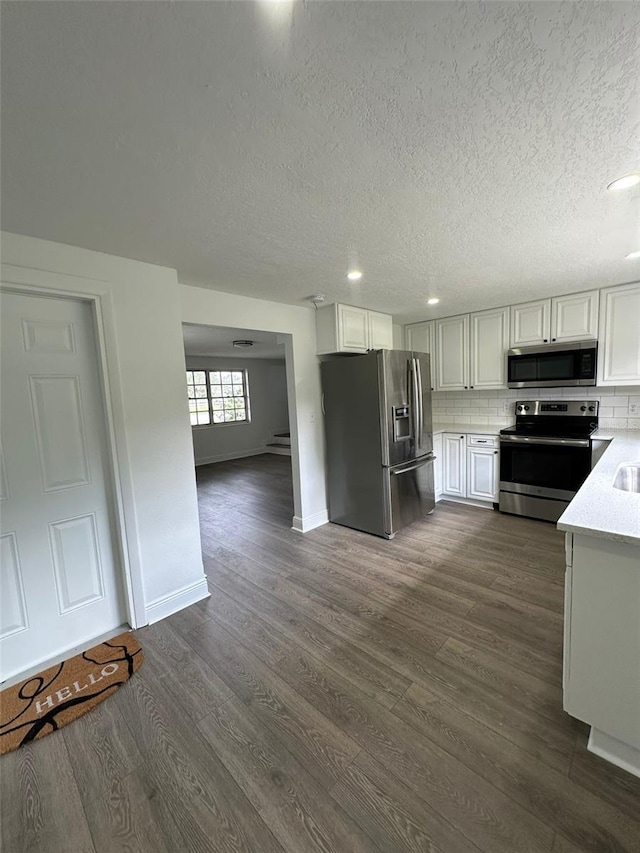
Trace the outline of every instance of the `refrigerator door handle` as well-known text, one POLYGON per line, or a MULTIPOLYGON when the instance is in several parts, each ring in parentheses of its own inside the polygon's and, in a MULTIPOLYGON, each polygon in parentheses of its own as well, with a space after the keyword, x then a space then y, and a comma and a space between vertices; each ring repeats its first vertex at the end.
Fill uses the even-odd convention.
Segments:
POLYGON ((418 405, 418 410, 419 434, 417 444, 419 450, 422 446, 422 441, 424 426, 423 390, 420 360, 416 356, 415 360, 417 377, 418 405))
POLYGON ((414 439, 416 450, 419 446, 420 436, 420 427, 418 379, 418 375, 416 367, 416 359, 411 357, 411 364, 412 394, 412 417, 414 433, 414 439))
POLYGON ((430 455, 408 466, 400 468, 395 468, 390 469, 390 473, 396 475, 400 475, 417 469, 429 463, 434 462, 437 457, 430 455))

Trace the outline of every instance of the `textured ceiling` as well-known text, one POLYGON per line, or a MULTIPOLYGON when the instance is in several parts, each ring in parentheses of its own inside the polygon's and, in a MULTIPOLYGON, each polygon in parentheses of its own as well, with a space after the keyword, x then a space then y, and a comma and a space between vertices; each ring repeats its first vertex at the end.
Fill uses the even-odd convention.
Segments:
POLYGON ((245 329, 205 326, 193 324, 182 324, 185 354, 189 356, 218 356, 222 357, 231 356, 235 359, 255 358, 285 360, 284 343, 278 343, 278 336, 274 333, 245 329), (238 339, 253 340, 255 344, 250 348, 238 348, 233 346, 233 341, 238 339))
POLYGON ((242 2, 2 2, 2 225, 4 229, 174 267, 183 282, 300 305, 312 293, 392 313, 402 322, 638 279, 640 263, 623 257, 640 246, 640 189, 607 194, 606 183, 640 167, 640 4, 621 2, 317 2, 285 4, 242 2), (357 258, 365 277, 354 287, 344 278, 350 258, 357 258), (427 309, 423 300, 434 293, 442 299, 436 309, 427 309))

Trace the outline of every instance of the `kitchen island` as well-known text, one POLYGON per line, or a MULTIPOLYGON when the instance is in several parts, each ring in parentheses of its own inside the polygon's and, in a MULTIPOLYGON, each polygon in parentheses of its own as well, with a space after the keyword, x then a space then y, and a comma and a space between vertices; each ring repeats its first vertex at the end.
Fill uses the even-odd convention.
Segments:
POLYGON ((558 528, 566 532, 565 619, 563 685, 565 711, 592 726, 588 748, 596 754, 640 777, 640 493, 614 488, 615 476, 622 465, 640 465, 640 432, 613 432, 600 429, 591 437, 596 440, 609 441, 607 449, 558 522, 558 528))

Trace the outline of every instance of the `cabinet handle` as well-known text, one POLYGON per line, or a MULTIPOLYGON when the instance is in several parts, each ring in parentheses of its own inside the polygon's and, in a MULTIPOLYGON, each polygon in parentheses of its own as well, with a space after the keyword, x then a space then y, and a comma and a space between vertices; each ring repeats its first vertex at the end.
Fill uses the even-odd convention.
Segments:
POLYGON ((555 342, 556 340, 556 338, 552 338, 552 342, 555 342))
POLYGON ((548 342, 548 339, 544 339, 543 342, 546 343, 548 342))
POLYGON ((461 435, 460 438, 463 439, 464 439, 464 435, 461 435))
POLYGON ((494 453, 494 455, 497 455, 498 454, 498 450, 495 450, 494 453))
POLYGON ((464 389, 467 390, 467 387, 469 386, 464 386, 464 389))

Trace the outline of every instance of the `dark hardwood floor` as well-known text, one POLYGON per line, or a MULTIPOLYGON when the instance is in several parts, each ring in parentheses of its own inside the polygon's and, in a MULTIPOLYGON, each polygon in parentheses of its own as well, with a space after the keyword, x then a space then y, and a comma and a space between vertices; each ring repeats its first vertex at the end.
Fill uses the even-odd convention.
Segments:
POLYGON ((3 850, 78 853, 85 851, 227 851, 231 853, 361 853, 420 851, 435 853, 592 853, 640 851, 640 781, 586 752, 587 727, 562 712, 561 675, 564 554, 562 535, 551 525, 443 502, 433 515, 388 542, 330 524, 304 535, 289 530, 292 514, 290 458, 268 455, 198 469, 203 548, 211 598, 139 632, 147 660, 132 680, 93 712, 59 732, 0 759, 3 850))

